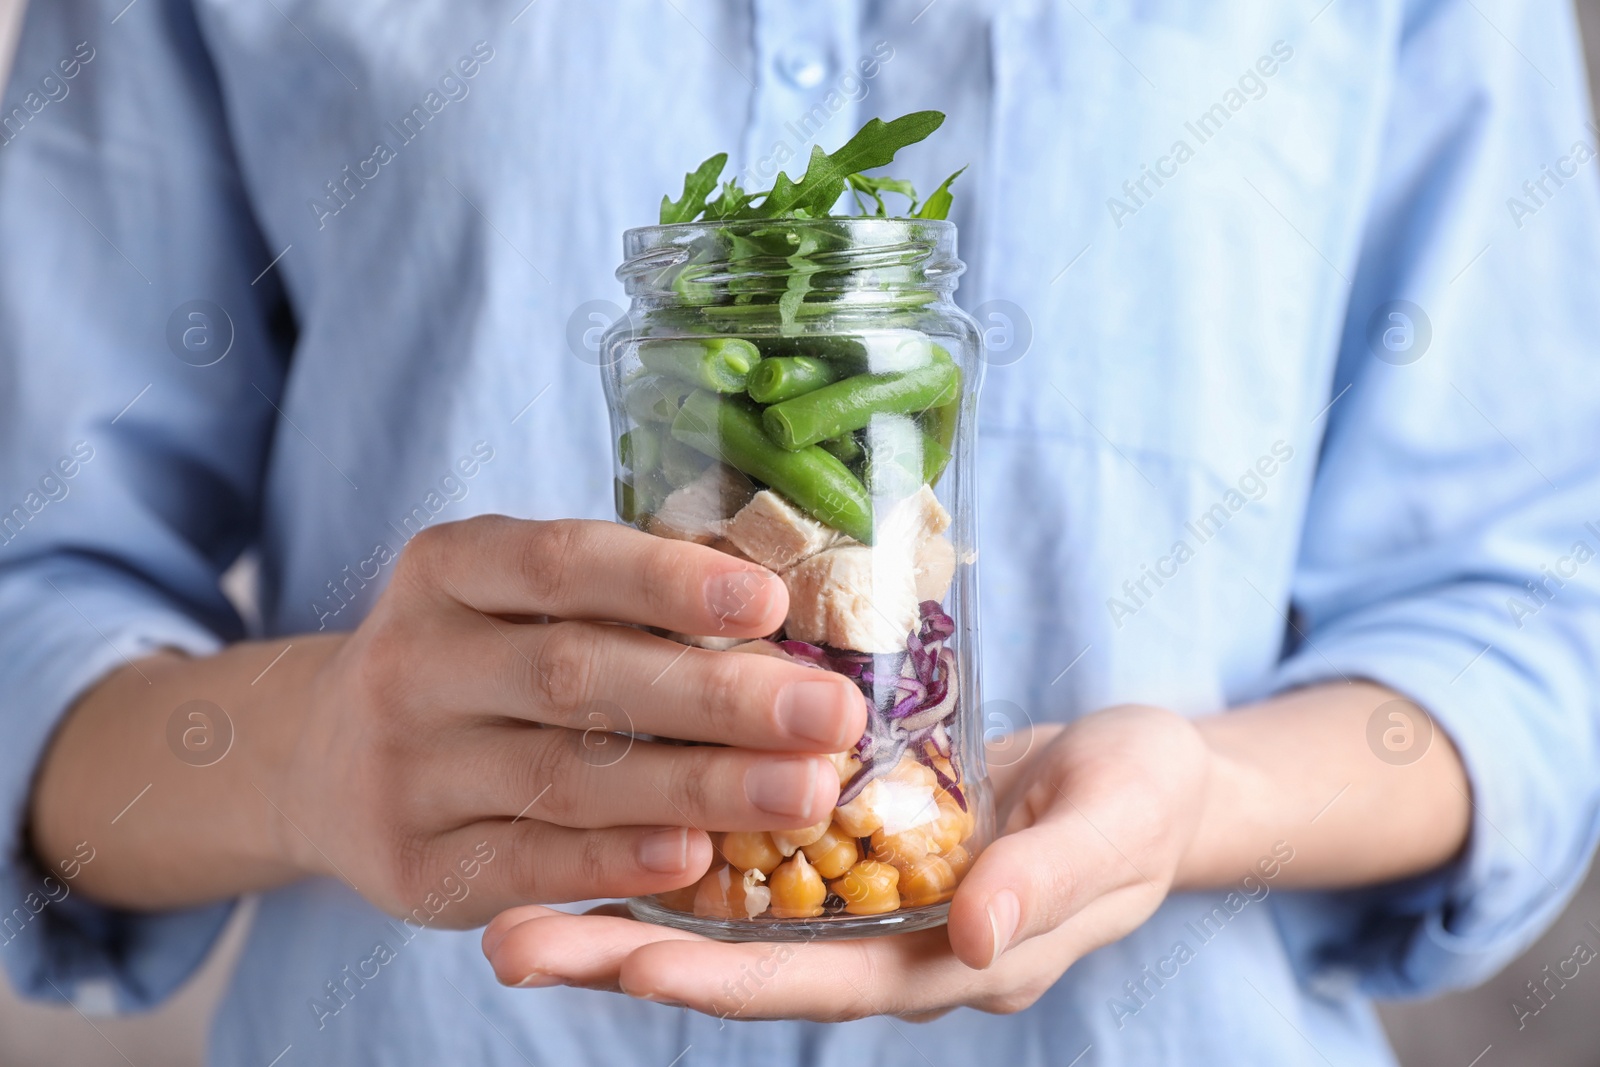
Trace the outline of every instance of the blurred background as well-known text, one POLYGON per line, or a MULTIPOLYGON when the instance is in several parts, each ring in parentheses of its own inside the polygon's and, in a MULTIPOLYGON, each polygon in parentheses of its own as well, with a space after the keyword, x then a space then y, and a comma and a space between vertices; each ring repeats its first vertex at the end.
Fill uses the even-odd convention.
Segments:
MULTIPOLYGON (((1380 1011, 1403 1067, 1600 1067, 1600 978, 1579 976, 1557 989, 1537 1015, 1520 1019, 1514 1003, 1529 1002, 1529 984, 1545 981, 1544 971, 1572 957, 1575 944, 1600 945, 1600 876, 1592 869, 1588 881, 1547 935, 1490 982, 1479 988, 1425 1002, 1381 1005, 1380 1011)), ((77 1067, 154 1067, 188 1067, 202 1063, 204 1035, 212 1009, 229 974, 254 910, 248 901, 237 913, 209 960, 188 986, 159 1012, 136 1018, 108 1018, 94 1014, 90 1007, 44 1007, 19 1001, 0 974, 0 1067, 71 1064, 77 1067)), ((1600 101, 1595 72, 1600 70, 1600 0, 1575 0, 1584 35, 1593 99, 1600 101)), ((25 0, 0 0, 0 85, 4 85, 25 0)))

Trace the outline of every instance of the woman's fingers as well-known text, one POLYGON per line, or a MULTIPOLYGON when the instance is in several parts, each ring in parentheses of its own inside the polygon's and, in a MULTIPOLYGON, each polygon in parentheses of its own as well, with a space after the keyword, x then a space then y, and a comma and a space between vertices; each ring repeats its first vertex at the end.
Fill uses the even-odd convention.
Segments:
POLYGON ((859 688, 842 675, 802 666, 774 656, 711 651, 679 644, 631 627, 574 621, 524 625, 482 616, 468 616, 409 635, 406 647, 392 651, 393 671, 403 672, 409 701, 435 703, 439 710, 477 717, 498 716, 564 727, 589 734, 597 743, 606 732, 634 732, 768 750, 836 752, 850 748, 865 728, 867 708, 859 688))
POLYGON ((1001 836, 983 851, 959 887, 950 909, 949 938, 952 950, 968 967, 989 968, 1009 949, 1064 925, 1096 900, 1127 887, 1145 888, 1157 903, 1167 889, 1145 875, 1134 859, 1146 850, 1140 837, 1124 832, 1127 825, 1115 812, 1084 800, 1082 806, 1048 779, 1038 786, 1056 793, 1055 802, 1034 824, 1001 836))
POLYGON ((496 937, 485 937, 485 951, 500 982, 515 986, 534 973, 545 982, 612 988, 643 999, 680 1003, 707 1014, 745 1019, 797 1017, 828 1021, 872 1015, 934 1011, 971 991, 973 973, 952 958, 939 930, 862 941, 728 944, 624 918, 521 911, 507 920, 496 919, 496 937))
POLYGON ((782 624, 787 608, 787 592, 780 578, 763 568, 705 546, 653 536, 615 523, 590 520, 527 521, 498 516, 485 516, 425 529, 409 543, 401 561, 406 580, 476 611, 499 616, 541 616, 633 622, 691 634, 754 638, 773 632, 782 624))
POLYGON ((583 731, 594 728, 625 729, 686 740, 703 740, 750 748, 835 752, 849 748, 865 728, 867 710, 861 692, 844 676, 789 663, 776 657, 712 651, 681 645, 632 628, 581 622, 521 627, 510 643, 498 640, 482 649, 497 665, 492 674, 507 684, 498 701, 518 716, 583 731), (622 723, 607 725, 608 716, 622 723))
POLYGON ((484 950, 500 983, 513 986, 566 984, 594 988, 619 989, 620 969, 629 954, 646 945, 663 941, 700 941, 694 934, 607 915, 574 916, 543 909, 514 909, 513 918, 497 917, 491 929, 500 924, 491 940, 490 931, 485 932, 484 950))
POLYGON ((707 834, 679 826, 634 826, 582 831, 524 818, 473 823, 431 840, 424 855, 407 857, 399 882, 388 895, 403 902, 397 912, 443 928, 476 927, 509 908, 608 897, 631 897, 665 892, 691 884, 708 869, 714 853, 707 834))
POLYGON ((729 944, 608 914, 573 915, 529 907, 498 917, 484 936, 484 950, 499 980, 507 985, 568 985, 613 989, 637 998, 683 1005, 714 1017, 742 1019, 800 1018, 828 1022, 883 1014, 924 1021, 960 1005, 1008 1014, 1031 1005, 1079 955, 1123 932, 1104 933, 1107 921, 1115 926, 1120 908, 1109 901, 1086 907, 1080 920, 1095 930, 1077 930, 1077 922, 1016 947, 999 967, 975 971, 954 958, 941 930, 859 940, 729 944))
POLYGON ((779 755, 715 746, 669 745, 615 735, 495 724, 469 735, 480 751, 470 759, 477 771, 471 779, 443 778, 430 790, 437 803, 470 818, 520 816, 582 829, 650 824, 684 825, 707 831, 793 829, 813 825, 830 813, 839 793, 838 772, 828 757, 809 755, 779 755))

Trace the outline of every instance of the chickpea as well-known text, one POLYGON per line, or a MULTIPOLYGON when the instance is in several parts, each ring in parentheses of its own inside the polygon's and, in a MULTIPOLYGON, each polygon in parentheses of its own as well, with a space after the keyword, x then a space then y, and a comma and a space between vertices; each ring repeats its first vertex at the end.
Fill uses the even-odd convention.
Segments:
POLYGON ((900 874, 898 889, 901 895, 901 902, 903 907, 918 907, 942 902, 952 897, 958 878, 956 872, 947 860, 937 855, 925 855, 908 863, 897 864, 900 874))
POLYGON ((804 851, 799 851, 773 873, 770 884, 771 896, 771 913, 775 918, 784 919, 813 918, 821 915, 827 891, 817 870, 808 862, 804 851))
POLYGON ((835 809, 832 820, 847 835, 853 837, 868 837, 881 828, 884 821, 874 805, 879 796, 876 787, 879 783, 875 781, 868 784, 859 795, 848 803, 835 809))
POLYGON ((841 787, 852 778, 861 765, 860 760, 852 749, 844 752, 834 753, 829 756, 837 771, 841 787))
POLYGON ((972 861, 972 855, 962 846, 958 845, 946 853, 942 857, 951 867, 958 881, 964 876, 972 861))
POLYGON ((770 876, 784 858, 768 833, 763 831, 727 832, 724 837, 720 849, 723 858, 740 871, 757 870, 770 876))
POLYGON ((901 905, 898 891, 899 871, 889 864, 871 860, 863 860, 850 869, 843 877, 832 883, 832 891, 846 901, 845 909, 849 914, 864 915, 875 915, 896 911, 901 905))
MULTIPOLYGON (((976 830, 977 814, 969 798, 967 807, 964 811, 953 795, 941 791, 938 798, 938 803, 952 821, 955 829, 955 843, 960 843, 970 838, 976 830)), ((968 798, 965 792, 962 797, 968 798)))
POLYGON ((962 811, 954 798, 942 790, 937 790, 931 799, 934 805, 937 816, 893 835, 887 834, 881 829, 872 834, 872 850, 875 858, 900 865, 911 862, 925 855, 943 853, 956 846, 970 834, 969 813, 962 811))
POLYGON ((658 894, 655 899, 662 906, 674 911, 683 912, 692 912, 699 887, 699 880, 690 885, 658 894))
POLYGON ((869 783, 855 799, 837 808, 833 817, 847 834, 858 837, 870 836, 884 826, 885 812, 905 809, 908 804, 914 807, 934 795, 937 785, 934 772, 911 757, 903 757, 889 773, 869 783))
POLYGON ((773 831, 771 837, 776 848, 783 858, 791 856, 800 848, 819 840, 827 830, 831 823, 831 815, 815 825, 797 830, 773 831))
POLYGON ((753 919, 768 910, 772 891, 764 884, 765 876, 757 869, 741 874, 730 866, 722 865, 709 872, 698 884, 693 906, 696 917, 724 919, 753 919))
POLYGON ((860 859, 860 850, 856 839, 846 833, 836 825, 830 824, 828 830, 816 841, 802 847, 802 852, 823 878, 833 879, 841 876, 860 859))

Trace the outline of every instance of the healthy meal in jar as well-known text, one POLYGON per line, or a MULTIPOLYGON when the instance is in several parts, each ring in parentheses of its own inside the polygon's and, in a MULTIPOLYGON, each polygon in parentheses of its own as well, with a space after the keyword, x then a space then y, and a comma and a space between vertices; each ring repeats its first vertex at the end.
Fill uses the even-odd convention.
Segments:
POLYGON ((654 535, 699 542, 753 561, 782 576, 790 600, 784 626, 763 640, 734 640, 715 634, 665 636, 732 655, 770 655, 851 678, 866 704, 868 727, 854 747, 832 755, 841 791, 830 817, 802 829, 712 833, 717 859, 696 885, 629 903, 636 916, 727 939, 794 939, 898 932, 941 924, 957 885, 993 829, 979 715, 972 445, 981 368, 977 327, 951 300, 961 270, 949 211, 954 174, 922 201, 907 181, 864 175, 935 130, 944 116, 923 111, 887 123, 874 119, 832 155, 816 149, 798 182, 781 174, 768 192, 745 192, 735 180, 718 185, 727 157, 718 155, 687 176, 682 197, 663 201, 660 225, 628 230, 621 269, 633 306, 602 340, 607 393, 616 440, 617 506, 620 519, 654 535), (850 198, 861 214, 831 213, 850 198), (891 215, 889 200, 906 202, 904 215, 891 215))

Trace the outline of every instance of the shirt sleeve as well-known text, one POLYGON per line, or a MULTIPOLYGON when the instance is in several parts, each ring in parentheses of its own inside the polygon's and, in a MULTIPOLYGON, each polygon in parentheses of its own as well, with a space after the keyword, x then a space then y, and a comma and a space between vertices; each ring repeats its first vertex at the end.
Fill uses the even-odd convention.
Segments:
MULTIPOLYGON (((1590 123, 1571 5, 1432 0, 1410 5, 1400 26, 1390 105, 1323 445, 1292 590, 1300 638, 1275 677, 1276 688, 1362 677, 1387 685, 1419 704, 1461 753, 1471 783, 1473 819, 1466 853, 1440 874, 1360 892, 1287 895, 1281 904, 1286 939, 1307 982, 1336 981, 1381 996, 1421 995, 1481 981, 1497 971, 1553 921, 1583 876, 1600 824, 1600 741, 1597 737, 1600 644, 1600 313, 1600 203, 1596 183, 1596 128, 1590 123)), ((1385 748, 1380 729, 1369 732, 1375 755, 1402 768, 1409 755, 1385 748)))
POLYGON ((109 839, 139 818, 138 796, 122 811, 107 811, 74 856, 40 870, 25 841, 28 799, 34 771, 65 709, 107 673, 163 647, 201 655, 243 635, 241 622, 219 590, 218 577, 255 536, 259 487, 286 363, 285 301, 274 270, 252 283, 272 258, 253 222, 226 132, 221 96, 191 8, 178 0, 147 0, 135 6, 86 0, 48 0, 29 7, 0 125, 0 376, 0 776, 0 957, 18 991, 47 998, 105 1002, 108 988, 124 1010, 147 1006, 167 995, 202 961, 231 904, 142 916, 96 907, 71 889, 80 862, 93 862, 97 834, 109 839))

